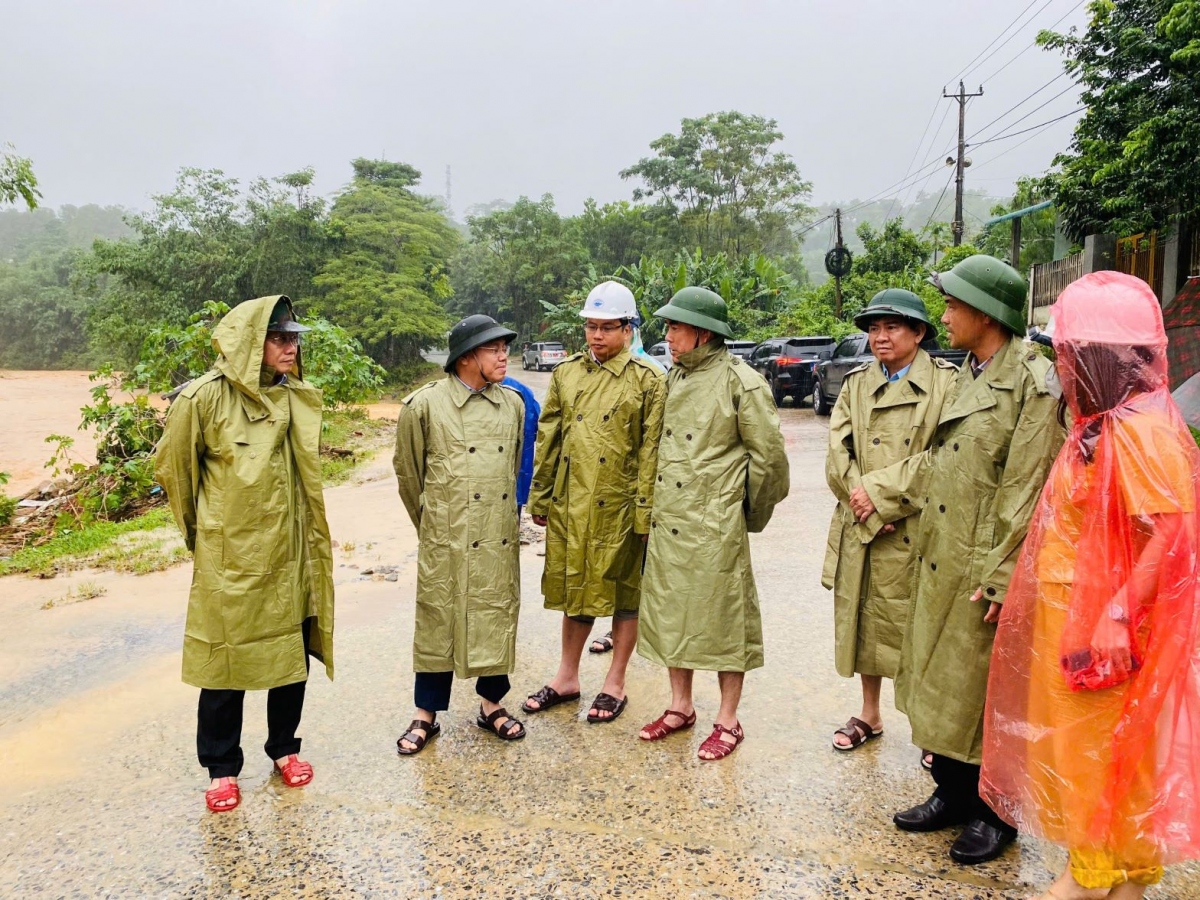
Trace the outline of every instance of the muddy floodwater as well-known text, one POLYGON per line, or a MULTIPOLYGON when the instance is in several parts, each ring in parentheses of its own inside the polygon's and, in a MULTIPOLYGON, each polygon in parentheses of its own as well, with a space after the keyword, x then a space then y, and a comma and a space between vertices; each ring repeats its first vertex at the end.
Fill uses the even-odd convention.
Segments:
MULTIPOLYGON (((639 742, 637 730, 662 712, 669 700, 665 672, 635 656, 628 677, 629 708, 613 724, 585 724, 587 703, 600 688, 609 657, 583 654, 583 702, 526 717, 527 739, 504 744, 474 725, 477 702, 469 683, 458 682, 442 735, 417 757, 398 758, 394 743, 412 717, 411 653, 416 540, 398 499, 387 453, 369 465, 351 482, 325 491, 335 549, 337 681, 314 669, 300 733, 316 778, 306 789, 285 789, 264 753, 265 693, 246 698, 241 808, 218 816, 204 810, 206 776, 195 760, 196 691, 178 680, 189 566, 139 577, 83 572, 48 580, 0 578, 5 647, 0 662, 0 896, 19 898, 102 897, 386 897, 941 898, 1011 900, 1037 895, 1063 863, 1062 852, 1025 838, 999 861, 967 870, 945 854, 956 832, 922 835, 898 832, 890 815, 927 797, 933 786, 885 687, 885 736, 849 754, 831 749, 832 731, 860 709, 858 686, 833 673, 832 600, 819 581, 833 499, 823 483, 827 421, 788 406, 781 413, 792 466, 792 494, 752 546, 764 618, 766 667, 748 675, 741 714, 747 741, 725 762, 703 762, 695 755, 718 707, 715 675, 697 675, 698 726, 655 744, 639 742), (85 579, 105 590, 93 599, 61 602, 85 579), (398 582, 363 571, 376 565, 399 566, 398 582)), ((75 427, 88 384, 79 373, 2 373, 0 382, 0 467, 37 483, 48 431, 75 427)), ((538 585, 543 561, 535 544, 522 549, 523 600, 510 710, 551 676, 557 664, 560 617, 542 609, 538 585)), ((1181 866, 1148 898, 1200 899, 1200 869, 1181 866)), ((542 393, 550 376, 515 372, 542 393)))

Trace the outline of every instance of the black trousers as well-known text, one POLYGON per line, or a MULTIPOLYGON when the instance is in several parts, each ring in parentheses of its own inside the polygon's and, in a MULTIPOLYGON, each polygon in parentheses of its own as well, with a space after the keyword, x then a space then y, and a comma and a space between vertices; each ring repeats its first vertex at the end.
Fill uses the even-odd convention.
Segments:
POLYGON ((966 811, 973 820, 980 820, 998 829, 1010 832, 1014 831, 1011 825, 1003 821, 979 795, 979 781, 982 767, 933 753, 931 774, 937 785, 934 794, 951 808, 966 811))
MULTIPOLYGON (((448 709, 455 674, 451 671, 435 673, 415 673, 414 699, 416 708, 434 712, 444 711, 448 709)), ((476 681, 476 694, 493 703, 499 703, 510 690, 510 683, 507 675, 479 677, 476 681)))
MULTIPOLYGON (((200 764, 208 769, 210 778, 237 777, 245 762, 240 743, 242 727, 245 690, 205 689, 201 688, 198 707, 197 752, 200 764)), ((267 700, 268 739, 263 746, 267 756, 273 760, 300 752, 301 740, 295 736, 301 720, 306 688, 306 681, 268 689, 267 700)), ((307 653, 310 619, 303 624, 306 669, 310 666, 307 653)))

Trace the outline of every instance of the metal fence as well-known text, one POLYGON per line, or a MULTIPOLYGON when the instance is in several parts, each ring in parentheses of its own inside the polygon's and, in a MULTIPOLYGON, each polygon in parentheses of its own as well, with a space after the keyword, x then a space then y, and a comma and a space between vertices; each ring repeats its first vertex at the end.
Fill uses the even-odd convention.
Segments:
POLYGON ((1116 246, 1115 265, 1116 270, 1137 277, 1148 283, 1158 297, 1162 298, 1164 260, 1178 242, 1178 238, 1174 236, 1161 241, 1157 230, 1118 239, 1116 246))
POLYGON ((1031 324, 1046 325, 1049 309, 1068 285, 1083 276, 1083 253, 1077 253, 1059 260, 1031 267, 1028 318, 1031 324))

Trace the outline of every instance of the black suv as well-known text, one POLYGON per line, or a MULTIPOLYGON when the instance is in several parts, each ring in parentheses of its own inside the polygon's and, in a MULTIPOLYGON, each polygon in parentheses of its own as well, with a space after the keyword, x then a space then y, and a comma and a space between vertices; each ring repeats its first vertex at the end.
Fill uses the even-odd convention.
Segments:
MULTIPOLYGON (((867 333, 857 333, 848 336, 838 343, 831 357, 818 363, 814 368, 814 381, 812 389, 812 406, 817 415, 829 415, 840 391, 846 374, 865 363, 873 362, 874 357, 870 350, 867 333)), ((932 356, 944 358, 960 366, 967 356, 965 351, 940 349, 935 337, 924 340, 921 346, 932 356)))
POLYGON ((785 337, 769 339, 759 344, 750 355, 748 363, 764 377, 770 385, 776 405, 782 405, 784 397, 792 396, 794 405, 798 406, 811 393, 813 368, 817 362, 830 356, 836 345, 832 337, 824 336, 806 336, 802 337, 785 337))

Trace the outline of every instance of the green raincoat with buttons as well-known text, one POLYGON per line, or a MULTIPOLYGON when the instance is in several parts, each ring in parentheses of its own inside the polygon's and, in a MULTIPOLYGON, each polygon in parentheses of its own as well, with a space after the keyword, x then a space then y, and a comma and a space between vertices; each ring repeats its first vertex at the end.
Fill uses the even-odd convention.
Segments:
POLYGON ((862 483, 884 522, 899 522, 914 506, 923 509, 916 540, 917 559, 913 593, 896 682, 897 706, 909 716, 914 743, 931 752, 973 764, 981 763, 984 709, 990 660, 996 625, 984 622, 989 601, 1002 603, 1035 505, 1065 435, 1057 420, 1057 402, 1044 384, 1051 363, 1014 336, 975 378, 969 356, 955 380, 953 398, 945 404, 929 451, 863 476, 862 483), (977 589, 983 591, 983 602, 970 602, 977 589))
POLYGON ((183 648, 183 681, 199 688, 261 690, 307 679, 303 623, 310 618, 309 653, 322 661, 332 679, 334 598, 330 536, 325 516, 319 455, 322 409, 322 392, 303 381, 299 353, 295 372, 276 385, 274 372, 263 367, 263 349, 270 317, 279 297, 264 297, 242 303, 221 319, 211 338, 219 356, 213 370, 188 384, 173 402, 157 449, 155 478, 165 491, 175 519, 195 559, 183 648))
POLYGON ((474 393, 452 374, 417 389, 403 400, 398 419, 394 462, 400 496, 419 536, 413 663, 415 673, 454 672, 459 679, 508 674, 514 670, 516 633, 520 603, 519 540, 516 494, 525 408, 519 392, 494 383, 474 393))
POLYGON ((546 558, 542 581, 545 608, 573 616, 611 617, 616 610, 638 610, 645 546, 642 536, 649 533, 657 455, 666 391, 661 371, 625 350, 601 364, 586 354, 575 354, 555 368, 542 409, 529 503, 530 514, 547 517, 546 558))
POLYGON ((750 557, 749 533, 763 531, 776 505, 787 496, 790 483, 789 463, 771 391, 763 378, 714 340, 680 357, 668 374, 666 407, 656 483, 655 505, 643 584, 638 653, 663 666, 714 671, 744 672, 764 665, 761 617, 750 557))
POLYGON ((909 516, 894 521, 895 532, 886 533, 879 514, 859 525, 849 507, 849 494, 860 485, 863 475, 886 467, 925 450, 933 436, 944 402, 957 375, 957 366, 919 350, 906 376, 898 381, 889 383, 878 361, 848 372, 830 419, 830 444, 826 462, 826 480, 838 500, 831 522, 822 584, 834 592, 835 634, 835 663, 838 673, 846 678, 856 674, 895 677, 908 613, 915 556, 912 543, 918 521, 915 507, 909 516))

